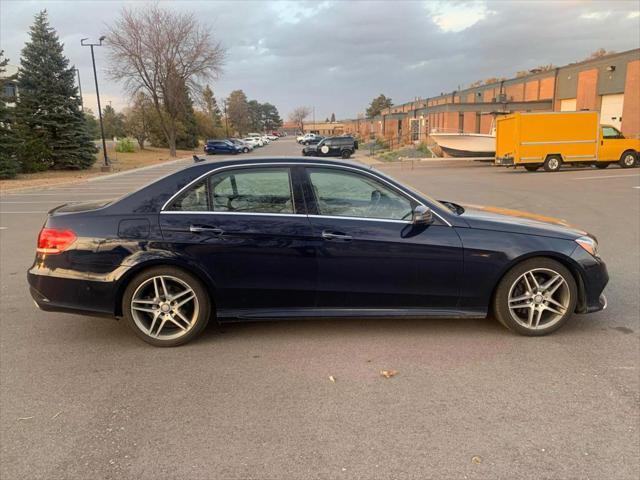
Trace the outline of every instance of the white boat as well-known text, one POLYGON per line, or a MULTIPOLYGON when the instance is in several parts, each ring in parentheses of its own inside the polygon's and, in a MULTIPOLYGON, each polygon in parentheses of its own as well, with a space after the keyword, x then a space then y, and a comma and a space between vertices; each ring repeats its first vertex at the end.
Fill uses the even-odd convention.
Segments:
POLYGON ((442 150, 447 155, 453 157, 495 157, 496 145, 496 139, 495 134, 461 133, 450 133, 432 132, 429 136, 442 150))

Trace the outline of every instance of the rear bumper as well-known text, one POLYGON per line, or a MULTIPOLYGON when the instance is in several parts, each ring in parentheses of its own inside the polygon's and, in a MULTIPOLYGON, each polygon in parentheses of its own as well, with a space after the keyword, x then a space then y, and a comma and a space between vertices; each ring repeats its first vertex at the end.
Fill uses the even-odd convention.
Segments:
POLYGON ((44 311, 54 311, 90 315, 109 316, 113 317, 115 313, 116 284, 113 282, 95 281, 83 279, 67 278, 59 276, 44 275, 37 273, 37 268, 33 267, 26 276, 30 287, 30 293, 38 308, 44 311))

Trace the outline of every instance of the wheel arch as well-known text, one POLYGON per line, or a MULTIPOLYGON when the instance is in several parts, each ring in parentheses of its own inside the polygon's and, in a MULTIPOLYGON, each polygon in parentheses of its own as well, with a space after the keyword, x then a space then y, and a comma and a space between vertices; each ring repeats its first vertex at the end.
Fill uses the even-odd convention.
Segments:
POLYGON ((212 278, 202 269, 192 263, 180 261, 176 259, 158 258, 153 258, 137 264, 131 267, 118 279, 114 301, 114 313, 116 317, 121 317, 123 313, 122 310, 122 300, 126 289, 132 279, 141 272, 154 267, 167 266, 178 268, 194 276, 203 283, 208 292, 212 310, 215 310, 214 293, 215 289, 215 285, 212 278))
POLYGON ((576 312, 583 312, 586 308, 586 295, 584 282, 579 269, 575 261, 566 255, 557 252, 547 251, 540 251, 538 252, 530 252, 513 259, 502 269, 498 275, 490 295, 488 311, 491 311, 493 305, 496 292, 500 283, 506 274, 517 265, 527 260, 534 258, 544 258, 556 261, 568 269, 572 275, 576 283, 578 293, 578 297, 576 305, 576 312))

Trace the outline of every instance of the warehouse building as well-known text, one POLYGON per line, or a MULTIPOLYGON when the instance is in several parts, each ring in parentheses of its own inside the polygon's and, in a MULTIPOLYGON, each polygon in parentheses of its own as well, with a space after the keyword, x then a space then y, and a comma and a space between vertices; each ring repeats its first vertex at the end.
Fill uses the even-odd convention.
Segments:
POLYGON ((426 140, 430 131, 491 134, 496 116, 516 112, 598 110, 601 115, 601 123, 612 125, 620 129, 626 137, 640 137, 640 48, 543 71, 532 71, 526 75, 449 93, 426 99, 419 99, 389 108, 376 117, 369 119, 360 118, 343 122, 345 132, 365 138, 380 138, 389 141, 394 145, 426 140))

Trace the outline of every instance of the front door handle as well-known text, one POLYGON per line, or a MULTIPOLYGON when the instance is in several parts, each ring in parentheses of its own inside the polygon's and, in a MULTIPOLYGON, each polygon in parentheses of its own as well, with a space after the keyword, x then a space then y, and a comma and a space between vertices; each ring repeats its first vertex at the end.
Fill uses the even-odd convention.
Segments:
POLYGON ((352 236, 341 233, 334 232, 328 231, 323 231, 322 234, 322 238, 326 240, 337 240, 348 241, 352 240, 352 236))
POLYGON ((221 235, 225 232, 222 229, 215 227, 195 225, 191 225, 189 231, 192 233, 209 233, 215 235, 221 235))

